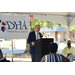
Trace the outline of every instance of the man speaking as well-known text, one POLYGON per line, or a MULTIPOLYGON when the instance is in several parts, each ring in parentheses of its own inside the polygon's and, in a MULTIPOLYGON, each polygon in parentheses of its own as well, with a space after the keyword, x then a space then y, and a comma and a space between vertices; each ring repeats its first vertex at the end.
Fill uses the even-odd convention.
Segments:
POLYGON ((35 31, 29 33, 29 34, 28 38, 27 43, 30 44, 30 48, 29 52, 31 55, 32 62, 34 62, 35 58, 35 46, 34 46, 36 41, 44 36, 39 32, 40 30, 40 25, 36 24, 38 25, 35 25, 34 29, 35 31))

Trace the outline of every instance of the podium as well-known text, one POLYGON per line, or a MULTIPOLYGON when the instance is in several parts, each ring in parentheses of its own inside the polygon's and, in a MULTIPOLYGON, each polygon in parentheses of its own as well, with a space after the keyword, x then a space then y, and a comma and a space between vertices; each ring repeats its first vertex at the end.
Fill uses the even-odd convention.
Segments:
POLYGON ((36 42, 35 45, 35 62, 40 62, 42 57, 47 54, 49 54, 49 44, 55 40, 52 38, 42 38, 36 42))

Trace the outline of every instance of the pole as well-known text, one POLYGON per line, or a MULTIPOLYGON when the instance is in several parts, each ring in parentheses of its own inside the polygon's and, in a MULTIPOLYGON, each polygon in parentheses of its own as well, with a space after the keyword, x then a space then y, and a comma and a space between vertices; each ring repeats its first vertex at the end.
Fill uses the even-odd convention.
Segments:
POLYGON ((67 40, 69 40, 69 36, 70 26, 68 25, 67 37, 67 40))
POLYGON ((12 63, 13 61, 13 38, 11 42, 12 44, 12 63))
MULTIPOLYGON (((12 63, 13 61, 13 38, 11 42, 12 46, 12 58, 11 56, 12 59, 12 63)), ((12 11, 11 15, 14 15, 12 11)))
POLYGON ((69 40, 69 36, 70 26, 70 22, 71 22, 68 14, 67 21, 68 30, 67 33, 67 40, 69 40))

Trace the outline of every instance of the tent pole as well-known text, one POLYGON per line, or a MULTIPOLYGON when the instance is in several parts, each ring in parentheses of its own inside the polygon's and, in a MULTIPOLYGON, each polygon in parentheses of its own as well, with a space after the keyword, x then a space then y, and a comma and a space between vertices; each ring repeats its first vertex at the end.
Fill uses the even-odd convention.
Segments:
POLYGON ((13 38, 12 40, 12 63, 13 61, 13 38))
POLYGON ((67 37, 67 40, 69 40, 69 36, 70 26, 68 25, 67 37))
POLYGON ((68 30, 67 33, 67 40, 69 40, 69 36, 70 26, 70 22, 71 22, 68 14, 67 21, 68 30))
POLYGON ((71 22, 74 18, 73 16, 71 20, 70 19, 68 15, 67 25, 68 27, 67 36, 67 40, 69 40, 70 36, 70 31, 69 33, 70 29, 70 26, 71 22))

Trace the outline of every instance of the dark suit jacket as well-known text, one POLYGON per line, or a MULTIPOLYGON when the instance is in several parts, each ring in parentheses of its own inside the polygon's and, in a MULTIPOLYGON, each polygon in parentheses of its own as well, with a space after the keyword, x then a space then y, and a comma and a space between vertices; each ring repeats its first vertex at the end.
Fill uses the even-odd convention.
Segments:
MULTIPOLYGON (((35 31, 31 32, 30 31, 28 38, 27 43, 30 44, 30 48, 29 53, 31 54, 35 54, 35 46, 33 46, 32 47, 31 42, 36 42, 36 38, 35 31)), ((40 32, 39 34, 41 39, 43 36, 40 32)))

